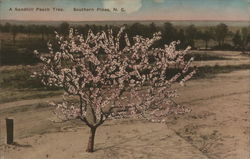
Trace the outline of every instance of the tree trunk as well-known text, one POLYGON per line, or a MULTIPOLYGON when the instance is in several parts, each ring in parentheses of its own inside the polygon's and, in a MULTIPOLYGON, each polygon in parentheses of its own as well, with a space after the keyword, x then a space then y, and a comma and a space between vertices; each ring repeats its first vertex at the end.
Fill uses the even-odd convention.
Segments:
POLYGON ((14 47, 16 43, 16 35, 17 34, 13 33, 13 43, 14 47))
POLYGON ((31 38, 31 34, 32 33, 28 32, 28 39, 30 42, 31 38))
POLYGON ((94 127, 90 128, 90 134, 88 144, 86 151, 87 152, 94 152, 94 142, 96 129, 97 128, 94 127))
POLYGON ((224 39, 222 39, 221 45, 224 45, 224 39))
POLYGON ((44 41, 44 32, 42 32, 42 41, 44 41))
MULTIPOLYGON (((245 47, 243 46, 241 48, 242 53, 245 54, 245 47)), ((244 45, 244 44, 243 44, 244 45)))
POLYGON ((206 40, 205 43, 205 50, 207 50, 208 46, 208 40, 206 40))

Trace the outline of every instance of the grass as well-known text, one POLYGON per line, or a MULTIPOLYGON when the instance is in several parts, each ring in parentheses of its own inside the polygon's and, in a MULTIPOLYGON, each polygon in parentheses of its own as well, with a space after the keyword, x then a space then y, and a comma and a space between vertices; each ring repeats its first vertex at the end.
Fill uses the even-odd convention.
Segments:
POLYGON ((62 90, 54 88, 47 88, 43 86, 39 80, 40 79, 32 78, 30 76, 33 71, 37 69, 36 66, 25 66, 19 65, 21 66, 16 66, 8 68, 2 69, 0 71, 1 76, 0 77, 0 103, 10 102, 15 101, 27 99, 45 98, 48 97, 57 96, 61 94, 62 94, 62 90))
POLYGON ((31 66, 17 65, 19 66, 14 66, 9 68, 7 67, 0 70, 0 88, 20 89, 29 89, 48 90, 58 90, 58 88, 48 88, 43 85, 38 78, 33 78, 31 77, 32 73, 40 69, 39 66, 31 66))
POLYGON ((204 66, 200 67, 197 69, 197 73, 194 75, 193 79, 206 78, 213 78, 216 74, 223 73, 229 73, 233 71, 242 70, 250 69, 250 64, 245 64, 241 65, 233 65, 221 66, 217 65, 213 66, 204 66))
POLYGON ((194 57, 194 61, 202 61, 217 60, 227 60, 227 58, 216 55, 209 54, 208 52, 197 52, 195 53, 190 53, 185 56, 185 60, 188 60, 192 57, 194 57))
POLYGON ((13 89, 0 89, 0 104, 8 102, 12 102, 22 100, 34 99, 50 97, 57 96, 63 94, 62 90, 51 91, 51 90, 33 90, 25 89, 27 90, 13 89))
POLYGON ((17 67, 11 70, 1 70, 0 73, 1 74, 0 81, 0 88, 19 88, 17 89, 26 88, 42 88, 42 86, 40 82, 36 79, 29 78, 32 73, 30 69, 24 66, 19 66, 21 67, 17 67))

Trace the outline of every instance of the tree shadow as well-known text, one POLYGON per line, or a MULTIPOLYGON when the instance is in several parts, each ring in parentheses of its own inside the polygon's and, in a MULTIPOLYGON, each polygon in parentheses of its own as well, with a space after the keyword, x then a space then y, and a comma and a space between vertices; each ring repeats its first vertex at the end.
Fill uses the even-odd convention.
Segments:
MULTIPOLYGON (((144 133, 143 135, 133 135, 135 136, 121 138, 120 141, 119 141, 116 143, 112 143, 111 145, 103 147, 96 147, 95 151, 105 150, 114 149, 122 147, 122 145, 130 142, 131 141, 138 140, 138 141, 142 140, 141 137, 146 137, 147 135, 151 135, 155 133, 159 133, 157 131, 153 131, 153 132, 144 133)), ((102 146, 104 146, 103 144, 102 146)))
POLYGON ((19 147, 28 148, 32 147, 32 145, 28 144, 21 144, 17 142, 15 142, 12 144, 11 145, 19 147))

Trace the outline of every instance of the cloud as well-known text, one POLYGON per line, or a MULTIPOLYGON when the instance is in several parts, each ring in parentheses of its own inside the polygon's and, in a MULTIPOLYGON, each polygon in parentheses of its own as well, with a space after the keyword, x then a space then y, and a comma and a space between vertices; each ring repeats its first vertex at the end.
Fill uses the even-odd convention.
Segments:
POLYGON ((138 11, 142 6, 141 0, 131 0, 133 1, 125 0, 103 0, 103 7, 106 8, 111 8, 111 9, 115 8, 119 9, 120 8, 124 8, 126 11, 126 13, 132 13, 138 11))
POLYGON ((164 3, 164 0, 153 0, 154 2, 159 3, 164 3))

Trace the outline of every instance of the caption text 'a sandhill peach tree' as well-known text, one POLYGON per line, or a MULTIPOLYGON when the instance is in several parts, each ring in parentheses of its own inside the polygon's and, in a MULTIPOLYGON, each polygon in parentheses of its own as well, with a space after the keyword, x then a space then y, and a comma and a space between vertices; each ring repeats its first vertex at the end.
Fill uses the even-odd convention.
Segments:
POLYGON ((34 52, 41 60, 43 64, 42 70, 34 73, 34 75, 41 79, 42 83, 47 86, 51 86, 62 87, 65 92, 63 102, 57 104, 57 116, 63 116, 65 120, 70 119, 79 119, 87 125, 90 129, 90 135, 87 148, 87 152, 94 152, 94 140, 97 127, 103 124, 105 120, 132 117, 138 118, 142 117, 154 122, 163 122, 166 115, 170 113, 182 113, 187 110, 183 107, 178 105, 174 105, 172 98, 176 96, 176 90, 170 88, 172 84, 178 82, 182 84, 193 76, 195 70, 190 66, 193 58, 184 62, 184 57, 190 48, 185 50, 177 51, 176 46, 180 42, 173 42, 163 48, 154 48, 153 44, 161 38, 161 33, 156 33, 150 38, 145 38, 141 36, 135 36, 131 40, 122 28, 115 33, 111 29, 101 32, 95 34, 90 30, 86 36, 79 34, 74 29, 70 29, 69 35, 64 37, 56 33, 55 42, 48 42, 49 54, 41 54, 35 50, 34 52), (74 100, 69 99, 74 96, 74 100))

